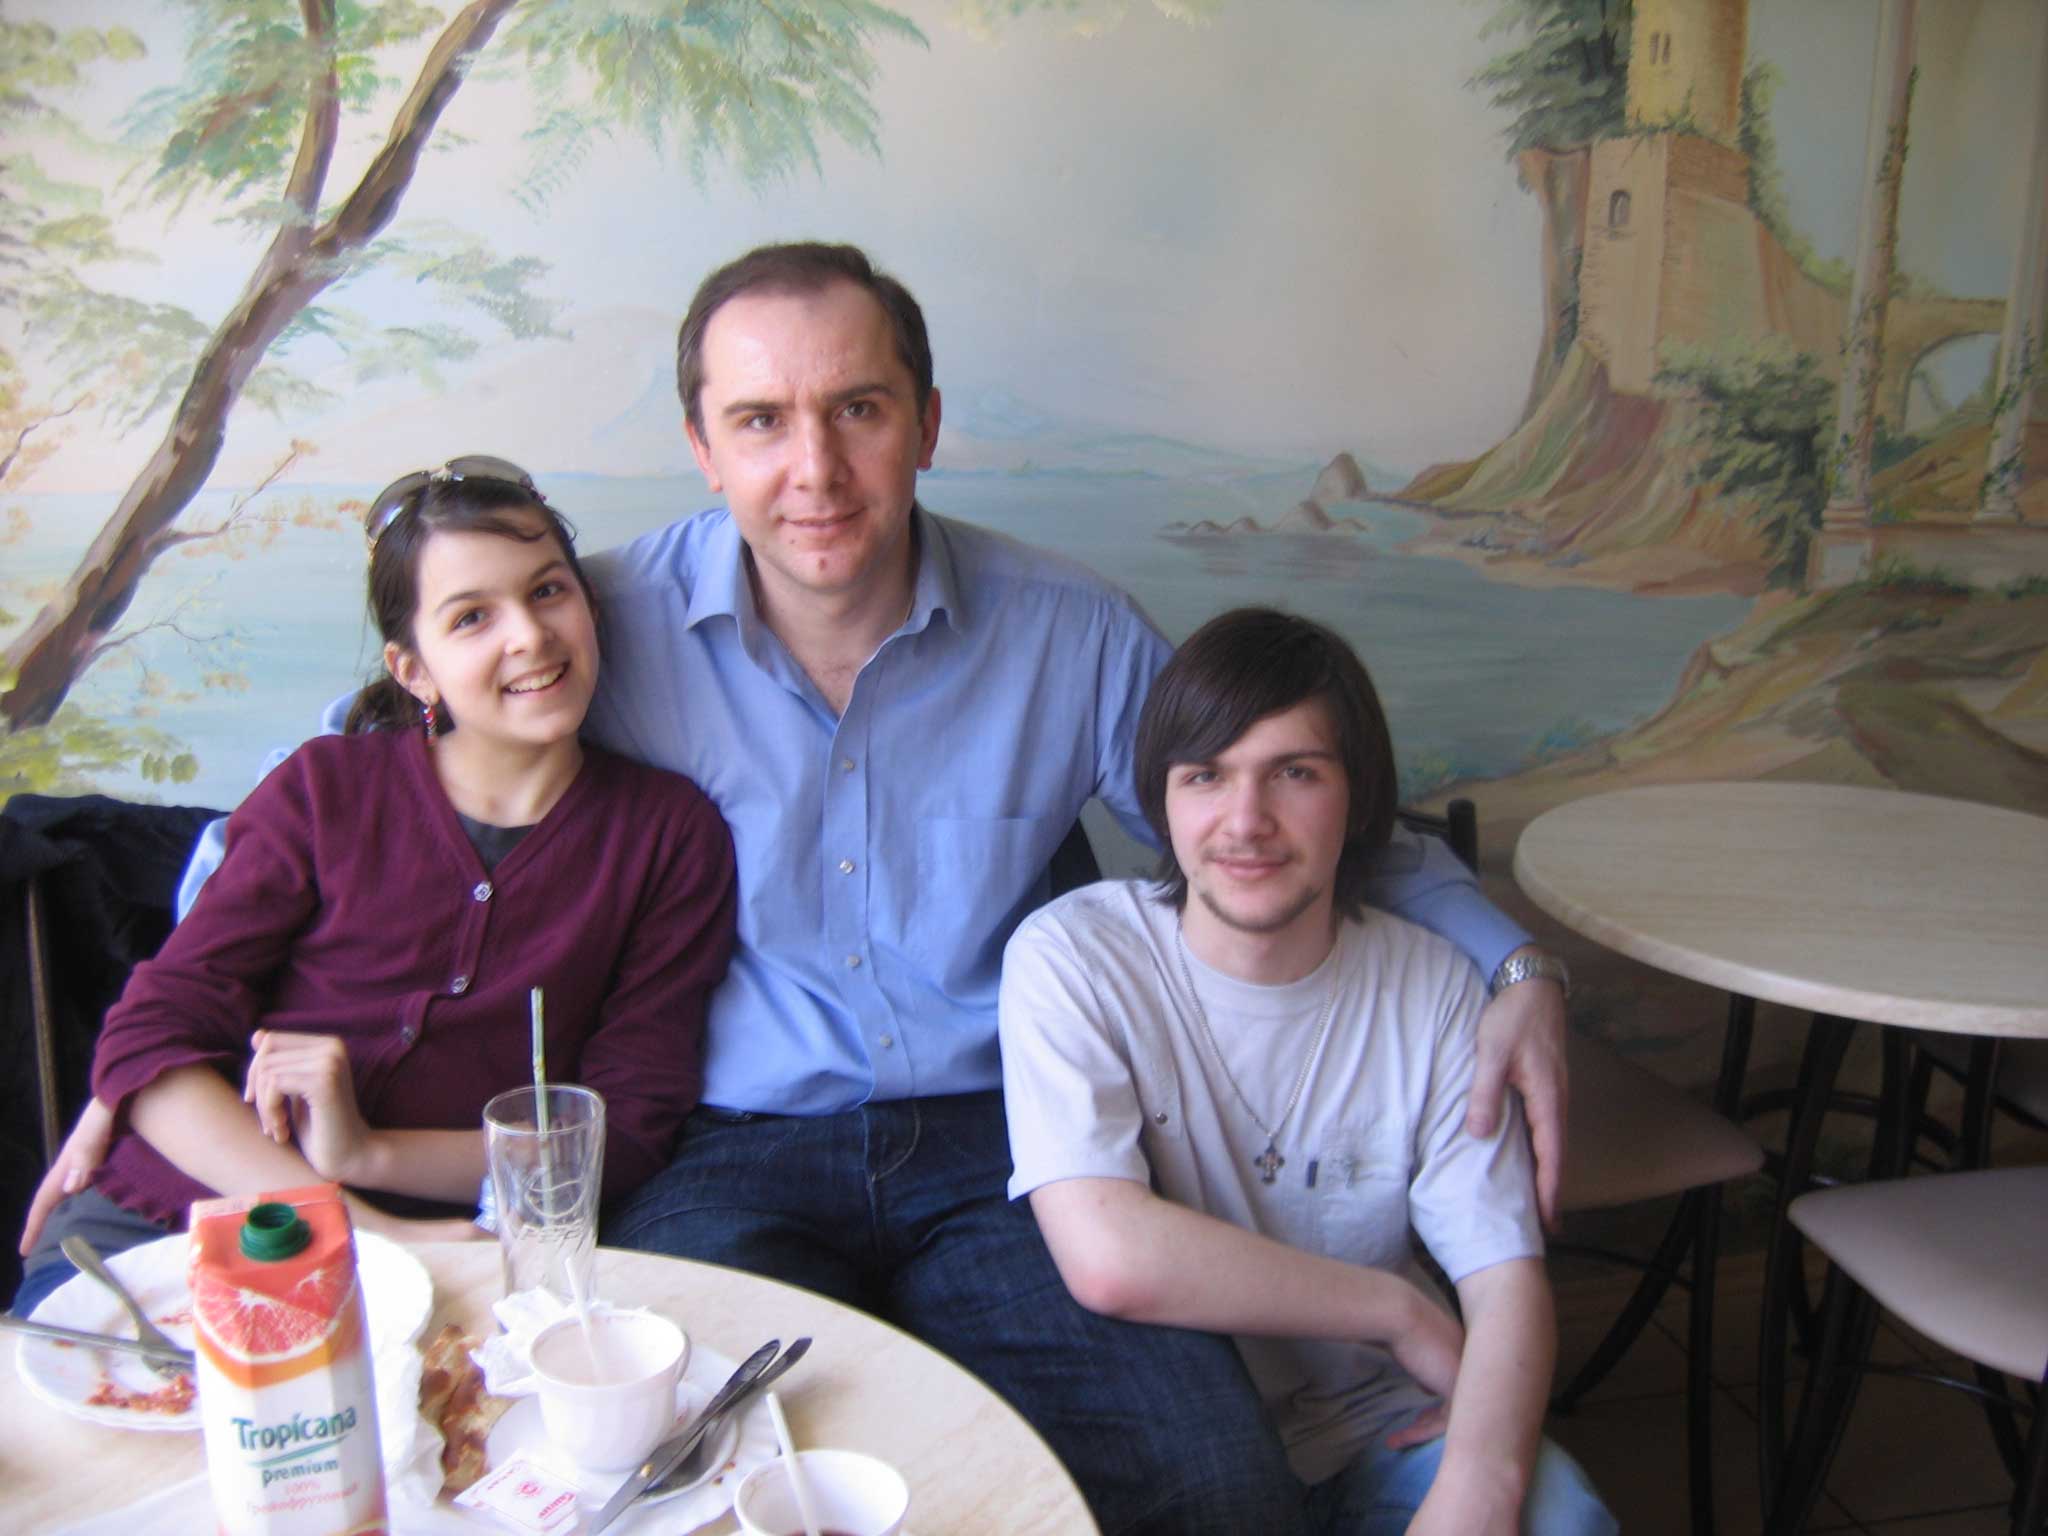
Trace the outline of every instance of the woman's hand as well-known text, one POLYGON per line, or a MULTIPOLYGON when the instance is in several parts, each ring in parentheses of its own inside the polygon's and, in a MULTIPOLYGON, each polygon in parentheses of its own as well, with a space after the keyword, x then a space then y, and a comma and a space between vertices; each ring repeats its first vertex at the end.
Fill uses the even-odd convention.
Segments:
POLYGON ((262 1131, 280 1146, 296 1143, 300 1153, 321 1177, 344 1183, 365 1184, 373 1133, 359 1112, 345 1046, 337 1036, 258 1030, 251 1037, 256 1050, 245 1079, 243 1099, 255 1107, 262 1131))
POLYGON ((18 1250, 24 1257, 31 1252, 50 1213, 67 1197, 84 1189, 106 1155, 112 1140, 113 1112, 95 1097, 90 1098, 38 1187, 29 1208, 18 1250))

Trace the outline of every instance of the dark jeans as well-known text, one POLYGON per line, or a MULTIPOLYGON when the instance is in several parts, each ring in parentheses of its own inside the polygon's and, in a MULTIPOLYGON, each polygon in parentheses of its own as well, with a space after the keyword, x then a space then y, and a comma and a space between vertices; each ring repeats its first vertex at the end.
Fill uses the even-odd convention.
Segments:
POLYGON ((689 1119, 677 1161, 630 1196, 605 1222, 605 1242, 749 1269, 869 1310, 952 1357, 1008 1400, 1043 1436, 1073 1474, 1105 1536, 1139 1532, 1277 1536, 1304 1530, 1303 1496, 1232 1344, 1220 1337, 1186 1330, 1121 1323, 1089 1312, 1070 1299, 1025 1203, 1006 1199, 1010 1157, 1000 1092, 884 1103, 825 1117, 737 1116, 702 1108, 689 1119))

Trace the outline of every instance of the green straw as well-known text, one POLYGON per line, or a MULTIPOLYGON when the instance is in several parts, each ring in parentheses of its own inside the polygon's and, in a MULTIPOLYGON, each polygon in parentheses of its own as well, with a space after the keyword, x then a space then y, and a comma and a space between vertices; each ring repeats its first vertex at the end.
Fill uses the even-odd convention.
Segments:
POLYGON ((544 1051, 544 996, 542 987, 533 987, 530 994, 532 1061, 535 1095, 536 1130, 544 1137, 549 1132, 544 1051))

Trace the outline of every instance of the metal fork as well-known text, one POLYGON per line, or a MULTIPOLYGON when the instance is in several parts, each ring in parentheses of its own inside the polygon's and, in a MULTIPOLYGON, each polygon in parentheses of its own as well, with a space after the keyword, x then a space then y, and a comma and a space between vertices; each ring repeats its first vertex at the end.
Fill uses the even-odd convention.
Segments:
MULTIPOLYGON (((83 1236, 72 1234, 60 1242, 60 1250, 78 1269, 94 1278, 118 1298, 134 1322, 140 1342, 168 1351, 187 1353, 151 1321, 131 1294, 105 1263, 102 1257, 83 1236)), ((165 1377, 183 1374, 184 1368, 167 1360, 155 1357, 144 1357, 152 1370, 165 1377)))

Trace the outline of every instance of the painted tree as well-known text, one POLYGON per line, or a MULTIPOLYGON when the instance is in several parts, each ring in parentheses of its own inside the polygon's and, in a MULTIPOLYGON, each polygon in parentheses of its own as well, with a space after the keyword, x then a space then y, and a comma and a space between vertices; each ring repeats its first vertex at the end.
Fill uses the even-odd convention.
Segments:
POLYGON ((1534 148, 1559 153, 1625 132, 1628 60, 1632 10, 1631 0, 1505 0, 1485 27, 1485 35, 1513 31, 1524 35, 1521 45, 1493 60, 1470 83, 1486 91, 1494 106, 1512 115, 1507 132, 1510 159, 1534 148))
POLYGON ((1826 521, 1847 521, 1867 530, 1886 318, 1896 278, 1899 205, 1908 146, 1908 126, 1915 79, 1915 0, 1885 0, 1881 15, 1866 142, 1866 164, 1848 316, 1842 345, 1843 364, 1826 521))
MULTIPOLYGON (((924 41, 910 20, 869 0, 473 0, 448 18, 414 0, 180 0, 191 26, 186 69, 178 83, 139 104, 132 126, 159 145, 140 195, 179 214, 210 205, 267 240, 229 310, 209 327, 175 306, 145 306, 89 284, 83 251, 51 264, 21 297, 25 317, 82 392, 99 389, 97 408, 145 420, 174 399, 162 439, 70 576, 0 659, 0 719, 9 733, 51 721, 80 675, 100 656, 156 560, 192 533, 178 523, 216 464, 232 413, 244 402, 284 410, 312 387, 289 368, 292 350, 315 336, 339 343, 362 373, 419 366, 476 344, 461 330, 379 327, 323 302, 376 264, 398 267, 472 307, 515 338, 548 334, 554 310, 531 290, 542 269, 532 260, 502 259, 457 232, 384 239, 449 104, 486 51, 525 74, 536 102, 536 196, 608 135, 634 132, 702 169, 721 160, 754 182, 815 164, 822 135, 872 149, 878 120, 868 98, 877 38, 924 41), (389 110, 384 141, 352 187, 329 185, 344 122, 389 110), (431 38, 425 58, 402 95, 385 72, 392 54, 431 38)), ((3 107, 12 116, 35 110, 65 80, 16 71, 3 107)), ((52 32, 44 54, 76 68, 117 51, 106 41, 52 32)), ((18 165, 10 168, 8 195, 36 178, 18 165)))
POLYGON ((1711 344, 1667 344, 1656 379, 1659 386, 1692 406, 1680 419, 1679 437, 1692 453, 1686 469, 1690 482, 1737 501, 1764 538, 1772 585, 1798 586, 1806 567, 1825 496, 1823 443, 1833 388, 1821 372, 1819 359, 1779 338, 1748 338, 1711 344))
POLYGON ((1627 75, 1633 12, 1630 0, 1503 0, 1485 27, 1485 34, 1516 33, 1522 43, 1494 59, 1468 83, 1486 92, 1493 105, 1511 116, 1504 135, 1524 185, 1537 195, 1543 214, 1544 331, 1523 412, 1524 421, 1534 414, 1557 379, 1578 332, 1583 239, 1590 174, 1590 143, 1626 132, 1627 75))
MULTIPOLYGON (((24 315, 54 300, 69 273, 120 254, 95 189, 72 178, 48 174, 19 144, 31 133, 74 143, 86 138, 80 127, 43 99, 47 94, 76 89, 99 62, 139 58, 141 41, 126 29, 56 28, 0 17, 0 138, 9 148, 0 157, 0 311, 24 315)), ((81 392, 55 399, 32 389, 15 354, 0 341, 0 485, 53 452, 63 422, 89 402, 81 392)))

